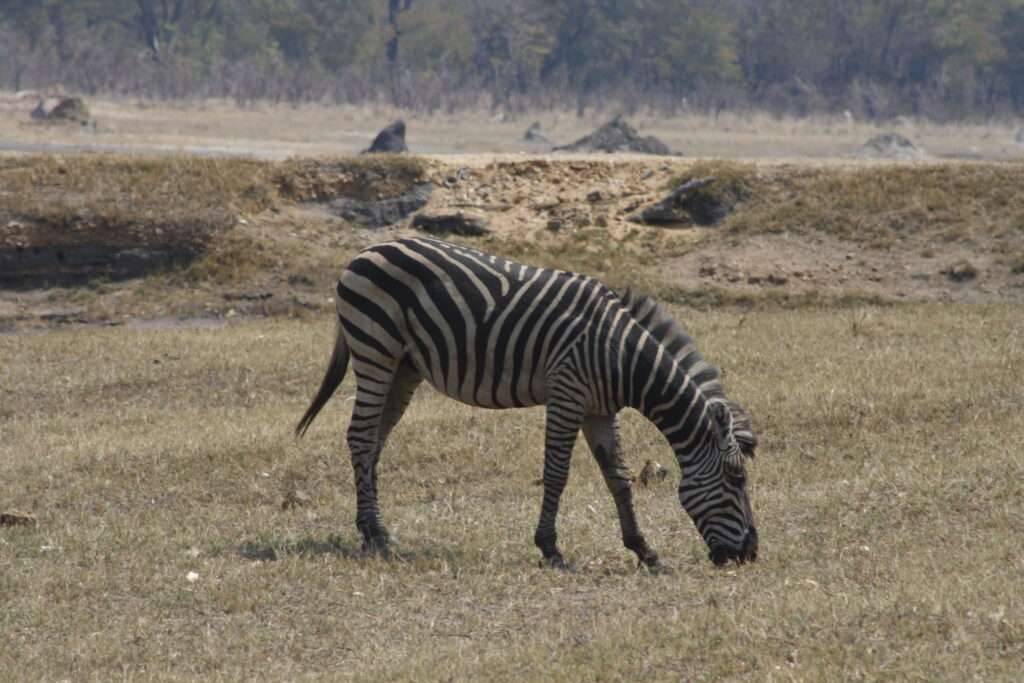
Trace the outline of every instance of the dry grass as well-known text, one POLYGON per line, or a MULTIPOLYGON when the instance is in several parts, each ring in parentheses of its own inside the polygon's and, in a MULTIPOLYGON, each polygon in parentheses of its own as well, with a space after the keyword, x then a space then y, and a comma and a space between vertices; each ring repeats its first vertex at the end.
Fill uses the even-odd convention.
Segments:
MULTIPOLYGON (((385 518, 401 543, 398 558, 389 562, 359 557, 350 469, 340 445, 352 390, 351 377, 304 442, 294 443, 289 432, 319 380, 330 344, 330 322, 264 321, 214 330, 99 330, 0 338, 0 509, 21 509, 38 517, 38 527, 0 528, 0 628, 6 637, 0 670, 34 680, 354 679, 359 680, 1016 680, 1024 663, 1024 610, 1016 597, 1024 575, 1021 552, 1024 417, 1022 321, 1017 307, 927 306, 832 311, 683 315, 711 358, 725 368, 730 393, 750 408, 765 442, 751 473, 764 555, 756 565, 716 572, 669 484, 638 492, 639 515, 651 541, 677 572, 658 578, 639 573, 619 543, 614 509, 591 457, 579 449, 559 526, 574 573, 540 570, 531 538, 540 498, 542 415, 537 411, 484 412, 466 408, 422 389, 383 457, 381 492, 385 518), (295 488, 311 494, 308 506, 281 508, 295 488)), ((671 458, 658 434, 631 415, 623 428, 632 464, 671 458)))
POLYGON ((945 242, 983 237, 1019 243, 1024 231, 1024 197, 1015 189, 1024 183, 1024 166, 1017 164, 940 164, 894 165, 865 168, 816 168, 805 165, 768 167, 743 162, 698 162, 672 181, 672 186, 693 178, 715 176, 719 181, 703 191, 726 200, 742 197, 742 206, 723 223, 732 235, 786 232, 807 235, 823 234, 870 246, 885 247, 903 239, 924 238, 945 242))

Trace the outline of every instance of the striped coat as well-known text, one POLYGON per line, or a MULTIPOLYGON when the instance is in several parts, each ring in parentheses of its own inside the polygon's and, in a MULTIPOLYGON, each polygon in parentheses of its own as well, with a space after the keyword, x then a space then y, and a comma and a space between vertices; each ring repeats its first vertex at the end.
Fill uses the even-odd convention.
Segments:
POLYGON ((627 293, 619 296, 596 279, 580 274, 523 265, 473 249, 432 239, 410 238, 374 245, 357 256, 342 274, 337 287, 338 330, 331 360, 320 388, 295 431, 301 435, 336 389, 351 363, 357 380, 356 398, 347 438, 355 474, 357 497, 357 524, 367 550, 387 551, 389 539, 378 509, 375 468, 388 435, 400 418, 417 386, 425 380, 443 394, 470 405, 495 409, 546 405, 544 495, 534 540, 547 561, 556 567, 565 564, 556 542, 555 519, 576 437, 582 431, 616 502, 624 544, 649 568, 661 565, 637 525, 632 501, 631 476, 623 460, 616 415, 624 408, 635 408, 658 426, 674 450, 682 474, 678 497, 708 545, 714 563, 756 559, 757 535, 747 494, 743 454, 752 455, 757 441, 745 410, 725 398, 717 370, 701 357, 693 340, 652 299, 627 293))

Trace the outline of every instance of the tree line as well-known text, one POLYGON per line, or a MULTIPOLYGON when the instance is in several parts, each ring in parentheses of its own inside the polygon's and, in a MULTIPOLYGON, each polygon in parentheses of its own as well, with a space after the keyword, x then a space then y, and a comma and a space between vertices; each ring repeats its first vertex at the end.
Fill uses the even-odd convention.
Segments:
POLYGON ((571 106, 581 111, 610 102, 623 109, 648 108, 664 111, 758 108, 780 113, 844 112, 868 119, 917 114, 939 120, 1014 115, 1024 110, 1024 0, 571 0, 35 0, 0 0, 0 88, 20 90, 56 84, 88 94, 117 93, 163 98, 230 97, 244 103, 256 100, 353 102, 386 101, 405 108, 432 111, 484 106, 504 111, 571 106))

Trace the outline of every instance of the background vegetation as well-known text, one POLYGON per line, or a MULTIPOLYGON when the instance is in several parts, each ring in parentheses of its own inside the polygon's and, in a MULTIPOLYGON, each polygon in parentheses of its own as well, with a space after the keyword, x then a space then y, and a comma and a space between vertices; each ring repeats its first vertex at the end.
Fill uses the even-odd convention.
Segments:
POLYGON ((224 96, 247 102, 256 99, 345 102, 384 101, 410 109, 435 110, 485 105, 508 112, 555 105, 582 109, 611 101, 628 109, 646 106, 669 111, 692 108, 715 111, 755 106, 782 113, 843 112, 870 119, 906 114, 943 120, 1013 114, 1024 108, 1024 2, 1020 0, 867 0, 855 3, 834 0, 450 0, 51 0, 0 0, 0 86, 16 90, 59 84, 88 93, 125 93, 166 98, 224 96))

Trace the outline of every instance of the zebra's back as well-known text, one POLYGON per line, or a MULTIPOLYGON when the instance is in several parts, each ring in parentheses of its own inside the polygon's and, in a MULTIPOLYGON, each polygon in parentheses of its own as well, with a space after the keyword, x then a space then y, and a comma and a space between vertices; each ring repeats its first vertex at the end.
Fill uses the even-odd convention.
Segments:
POLYGON ((571 272, 528 266, 462 246, 425 238, 406 238, 373 246, 356 257, 342 275, 338 285, 338 310, 353 357, 378 365, 406 357, 426 380, 442 393, 471 405, 492 408, 521 407, 546 403, 548 379, 568 349, 586 331, 588 316, 600 303, 615 299, 615 295, 597 280, 571 272))

